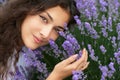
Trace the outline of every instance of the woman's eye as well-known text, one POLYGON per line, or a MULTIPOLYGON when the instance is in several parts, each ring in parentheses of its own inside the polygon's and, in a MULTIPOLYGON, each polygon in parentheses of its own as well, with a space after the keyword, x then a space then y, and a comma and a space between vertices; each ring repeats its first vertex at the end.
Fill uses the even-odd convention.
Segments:
POLYGON ((44 23, 48 23, 48 21, 46 17, 39 15, 42 20, 44 23))
POLYGON ((55 30, 57 33, 65 30, 62 30, 64 29, 55 28, 55 30))

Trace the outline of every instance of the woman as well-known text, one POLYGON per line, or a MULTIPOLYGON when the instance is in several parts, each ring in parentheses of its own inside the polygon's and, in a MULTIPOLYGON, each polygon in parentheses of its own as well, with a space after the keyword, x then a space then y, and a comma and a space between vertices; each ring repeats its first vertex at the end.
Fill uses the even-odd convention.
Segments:
MULTIPOLYGON (((76 8, 75 3, 73 0, 10 0, 4 4, 1 8, 0 18, 0 56, 1 54, 0 61, 0 71, 1 79, 4 80, 15 80, 11 77, 14 76, 16 66, 17 62, 19 65, 19 61, 21 61, 20 51, 24 45, 25 47, 33 50, 36 49, 41 46, 47 45, 50 39, 56 40, 57 39, 59 35, 58 32, 60 31, 64 31, 64 24, 67 23, 69 27, 70 26, 73 25, 75 22, 73 18, 75 15, 79 15, 79 14, 76 8), (8 73, 11 69, 13 71, 12 75, 8 73)), ((76 61, 77 55, 74 55, 65 60, 64 60, 56 65, 54 69, 48 77, 47 80, 61 80, 71 75, 73 70, 83 70, 87 67, 89 63, 87 61, 87 53, 85 49, 84 48, 82 57, 76 61)))

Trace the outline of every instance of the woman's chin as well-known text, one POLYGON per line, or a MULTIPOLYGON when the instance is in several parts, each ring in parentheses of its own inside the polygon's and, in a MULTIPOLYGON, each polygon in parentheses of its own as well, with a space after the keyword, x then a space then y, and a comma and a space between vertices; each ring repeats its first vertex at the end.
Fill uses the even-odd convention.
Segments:
POLYGON ((34 50, 38 48, 40 46, 30 45, 25 45, 26 47, 32 50, 34 50))

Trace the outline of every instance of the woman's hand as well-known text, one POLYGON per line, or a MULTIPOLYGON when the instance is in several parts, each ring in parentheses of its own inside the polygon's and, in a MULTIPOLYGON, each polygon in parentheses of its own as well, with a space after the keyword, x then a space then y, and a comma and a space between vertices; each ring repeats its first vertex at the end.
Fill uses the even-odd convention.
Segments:
POLYGON ((87 62, 88 57, 88 53, 87 53, 86 49, 83 49, 83 52, 81 57, 77 60, 78 54, 76 54, 62 61, 56 65, 54 69, 46 80, 61 80, 71 75, 72 73, 72 71, 77 70, 83 70, 88 67, 89 62, 87 62))

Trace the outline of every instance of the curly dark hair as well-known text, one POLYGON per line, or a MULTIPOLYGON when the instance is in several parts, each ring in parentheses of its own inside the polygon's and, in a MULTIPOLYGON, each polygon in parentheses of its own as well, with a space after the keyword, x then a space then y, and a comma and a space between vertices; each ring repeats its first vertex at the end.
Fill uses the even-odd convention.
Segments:
MULTIPOLYGON (((79 15, 79 11, 77 10, 76 5, 74 0, 8 0, 7 2, 3 4, 0 8, 0 74, 4 74, 3 73, 7 68, 7 64, 8 58, 12 55, 13 55, 14 50, 16 50, 19 54, 19 52, 24 44, 23 43, 21 37, 21 33, 20 28, 23 21, 28 14, 32 15, 39 14, 39 13, 44 11, 45 10, 59 5, 62 8, 69 11, 70 13, 70 17, 71 15, 70 21, 68 25, 71 25, 75 23, 74 19, 73 19, 75 15, 79 15)), ((16 61, 18 57, 18 54, 16 56, 16 61)))

